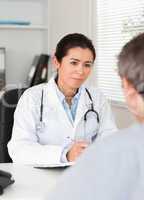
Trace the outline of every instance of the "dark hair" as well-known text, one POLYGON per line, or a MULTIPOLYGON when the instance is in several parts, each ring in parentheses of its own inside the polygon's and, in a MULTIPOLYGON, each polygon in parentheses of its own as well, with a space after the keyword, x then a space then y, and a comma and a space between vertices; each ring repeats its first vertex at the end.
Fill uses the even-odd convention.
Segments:
POLYGON ((122 49, 118 57, 118 60, 119 74, 121 77, 125 77, 127 80, 131 82, 134 87, 139 93, 144 95, 144 33, 141 33, 128 42, 122 49))
POLYGON ((62 58, 67 55, 69 49, 77 47, 84 48, 84 49, 86 48, 90 49, 93 55, 93 60, 95 60, 96 55, 94 46, 93 45, 91 40, 84 35, 79 33, 71 33, 73 34, 69 34, 65 36, 61 39, 57 45, 55 55, 58 61, 61 62, 62 58))

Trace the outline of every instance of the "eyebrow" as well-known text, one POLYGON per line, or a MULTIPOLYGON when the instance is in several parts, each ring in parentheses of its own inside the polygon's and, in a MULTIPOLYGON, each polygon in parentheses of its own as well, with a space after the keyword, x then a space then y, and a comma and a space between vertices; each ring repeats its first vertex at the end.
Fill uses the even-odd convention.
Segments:
MULTIPOLYGON (((80 60, 75 58, 70 58, 70 60, 74 60, 75 61, 80 62, 80 60)), ((85 61, 85 63, 93 63, 93 61, 85 61)))

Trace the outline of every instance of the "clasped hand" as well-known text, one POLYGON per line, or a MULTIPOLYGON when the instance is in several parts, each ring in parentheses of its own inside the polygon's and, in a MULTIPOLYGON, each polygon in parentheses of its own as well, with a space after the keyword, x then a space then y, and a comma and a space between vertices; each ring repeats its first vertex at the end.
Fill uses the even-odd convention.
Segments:
POLYGON ((74 142, 73 143, 73 144, 71 148, 68 152, 66 156, 67 156, 67 160, 70 162, 75 161, 84 151, 87 147, 88 147, 89 143, 85 141, 76 141, 74 142))

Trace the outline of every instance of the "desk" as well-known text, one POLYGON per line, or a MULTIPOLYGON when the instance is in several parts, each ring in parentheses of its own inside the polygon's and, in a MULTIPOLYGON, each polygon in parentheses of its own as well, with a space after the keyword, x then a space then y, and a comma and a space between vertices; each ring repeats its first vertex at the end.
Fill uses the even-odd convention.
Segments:
POLYGON ((30 166, 22 165, 18 165, 10 163, 2 163, 1 162, 0 167, 1 170, 5 170, 11 173, 12 173, 15 183, 5 188, 4 193, 1 197, 0 195, 0 200, 42 200, 46 199, 48 192, 52 190, 60 176, 64 171, 64 169, 55 169, 57 168, 51 169, 42 169, 34 168, 30 166))

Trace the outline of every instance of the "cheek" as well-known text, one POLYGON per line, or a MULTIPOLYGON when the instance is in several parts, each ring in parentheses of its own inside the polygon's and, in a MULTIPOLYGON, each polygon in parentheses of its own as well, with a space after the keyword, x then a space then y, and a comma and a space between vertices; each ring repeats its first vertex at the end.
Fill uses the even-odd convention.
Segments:
POLYGON ((91 68, 86 68, 85 71, 85 77, 88 77, 92 70, 91 68))

